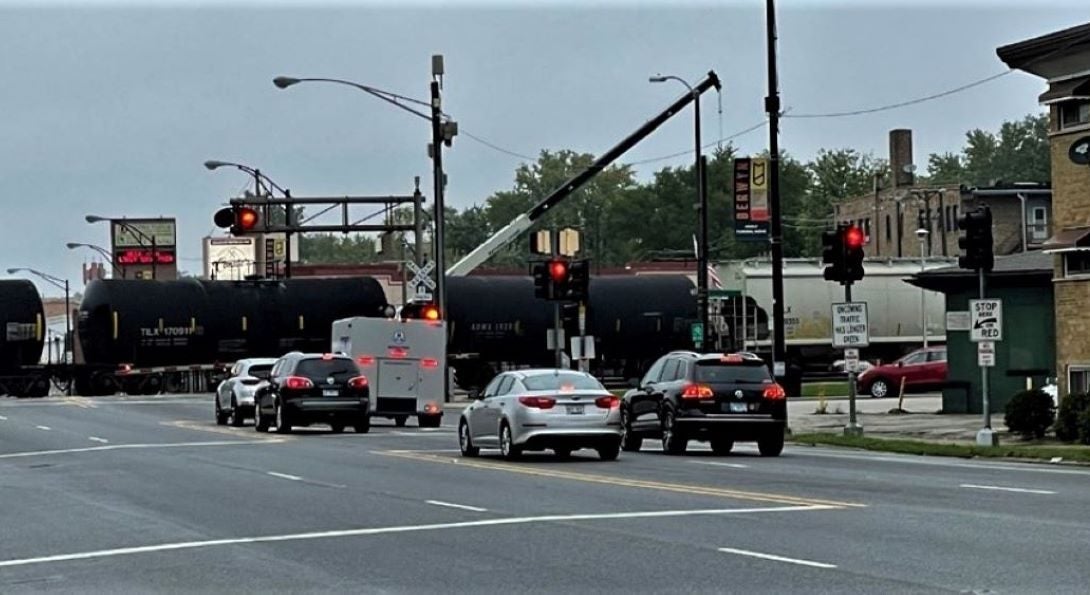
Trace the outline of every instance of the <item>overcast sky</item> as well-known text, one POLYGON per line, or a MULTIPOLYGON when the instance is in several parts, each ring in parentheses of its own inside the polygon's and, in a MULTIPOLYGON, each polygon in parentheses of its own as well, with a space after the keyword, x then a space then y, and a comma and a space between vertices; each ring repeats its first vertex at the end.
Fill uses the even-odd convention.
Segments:
MULTIPOLYGON (((0 189, 5 213, 0 241, 1 269, 26 265, 80 283, 80 266, 92 253, 66 250, 65 242, 109 243, 107 226, 84 223, 84 214, 177 217, 182 268, 200 273, 200 238, 212 231, 211 213, 248 182, 239 171, 206 172, 201 163, 212 158, 254 164, 296 195, 409 193, 415 175, 430 189, 430 165, 425 152, 431 131, 426 122, 355 90, 316 83, 279 91, 270 82, 275 75, 343 78, 426 99, 432 53, 445 54, 444 106, 464 130, 517 154, 534 155, 543 148, 603 152, 682 93, 680 84, 649 84, 646 77, 659 71, 696 81, 713 68, 724 82, 721 120, 714 93, 703 98, 703 134, 707 142, 762 122, 766 79, 763 1, 611 2, 382 3, 194 2, 0 2, 0 189)), ((875 107, 937 93, 1004 71, 995 47, 1085 22, 1084 2, 923 2, 780 0, 779 9, 781 93, 789 116, 875 107)), ((822 148, 851 147, 885 157, 891 128, 913 128, 916 163, 923 165, 929 152, 958 151, 969 128, 997 129, 1001 122, 1035 112, 1043 82, 1023 73, 1013 73, 966 91, 919 105, 858 117, 782 120, 781 148, 805 160, 822 148)), ((519 160, 461 135, 446 155, 449 204, 463 209, 510 185, 519 160)), ((692 118, 684 113, 621 159, 629 163, 667 155, 691 148, 692 118)), ((768 132, 763 127, 732 141, 746 154, 766 149, 768 132)), ((638 166, 641 177, 691 159, 685 155, 638 166)))

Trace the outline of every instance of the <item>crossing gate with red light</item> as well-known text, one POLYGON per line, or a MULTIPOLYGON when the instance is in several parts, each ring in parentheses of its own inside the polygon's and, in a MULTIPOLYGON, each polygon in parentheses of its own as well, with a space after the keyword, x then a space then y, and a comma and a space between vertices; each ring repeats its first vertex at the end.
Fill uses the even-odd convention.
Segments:
POLYGON ((443 413, 444 391, 444 375, 447 369, 446 356, 447 333, 445 321, 424 318, 396 319, 356 317, 334 321, 332 335, 332 350, 352 357, 369 380, 371 416, 395 419, 399 426, 409 417, 416 416, 420 427, 438 427, 443 413))

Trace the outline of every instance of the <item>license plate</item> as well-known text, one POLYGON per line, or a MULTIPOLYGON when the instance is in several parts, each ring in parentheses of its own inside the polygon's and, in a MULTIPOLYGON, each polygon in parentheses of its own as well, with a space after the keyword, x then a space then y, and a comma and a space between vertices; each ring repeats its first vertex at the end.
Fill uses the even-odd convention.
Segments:
POLYGON ((735 413, 743 413, 747 411, 747 403, 730 403, 730 412, 735 413))
POLYGON ((584 413, 584 405, 567 405, 567 413, 575 415, 575 414, 580 415, 584 413))
POLYGON ((339 396, 339 389, 323 389, 323 396, 330 397, 334 397, 339 396))

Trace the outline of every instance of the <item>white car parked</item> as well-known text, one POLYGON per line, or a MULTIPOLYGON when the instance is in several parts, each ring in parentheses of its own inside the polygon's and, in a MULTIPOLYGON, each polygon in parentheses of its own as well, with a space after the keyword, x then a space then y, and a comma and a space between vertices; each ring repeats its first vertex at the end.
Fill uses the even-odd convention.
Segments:
POLYGON ((253 418, 255 391, 259 384, 267 379, 276 359, 272 358, 252 358, 240 360, 232 367, 230 377, 221 382, 217 389, 215 399, 215 417, 217 424, 224 425, 228 423, 236 427, 242 426, 245 418, 253 418))

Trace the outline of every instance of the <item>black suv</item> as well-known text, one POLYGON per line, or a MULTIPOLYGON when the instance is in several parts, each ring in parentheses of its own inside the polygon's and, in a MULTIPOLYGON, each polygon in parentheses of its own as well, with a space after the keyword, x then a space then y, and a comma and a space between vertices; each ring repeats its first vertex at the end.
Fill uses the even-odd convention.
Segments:
POLYGON ((713 452, 720 455, 729 453, 735 441, 756 441, 762 456, 776 456, 782 453, 787 414, 786 397, 783 388, 774 382, 765 363, 755 355, 743 353, 725 354, 701 354, 690 352, 672 352, 656 361, 636 387, 626 393, 621 401, 622 450, 639 451, 643 438, 661 438, 663 449, 668 454, 683 454, 689 440, 709 441, 713 452))
POLYGON ((278 433, 289 433, 293 426, 306 426, 317 423, 330 425, 334 433, 341 433, 346 426, 353 426, 357 433, 367 433, 370 428, 369 386, 367 378, 362 375, 356 363, 349 357, 337 354, 308 354, 293 352, 278 359, 271 370, 267 383, 262 383, 255 393, 255 429, 259 432, 269 431, 270 423, 278 433))

